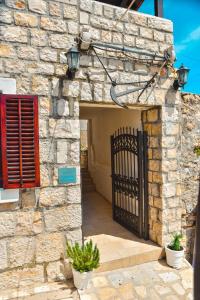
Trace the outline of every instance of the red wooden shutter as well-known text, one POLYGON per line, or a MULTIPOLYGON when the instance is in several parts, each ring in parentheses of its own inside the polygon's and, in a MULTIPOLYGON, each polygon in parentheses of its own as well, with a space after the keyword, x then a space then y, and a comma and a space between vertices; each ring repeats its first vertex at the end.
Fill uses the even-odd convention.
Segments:
POLYGON ((2 166, 3 188, 7 189, 12 188, 28 188, 35 187, 40 185, 39 158, 39 146, 38 123, 38 100, 36 96, 14 95, 1 95, 1 135, 2 157, 2 166))

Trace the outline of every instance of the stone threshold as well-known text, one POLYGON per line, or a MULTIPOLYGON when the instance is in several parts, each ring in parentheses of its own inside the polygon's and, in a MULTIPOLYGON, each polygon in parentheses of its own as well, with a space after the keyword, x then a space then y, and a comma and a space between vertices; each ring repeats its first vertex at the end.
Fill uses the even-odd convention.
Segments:
POLYGON ((83 234, 86 241, 92 239, 94 243, 96 243, 100 251, 100 267, 96 272, 110 271, 115 269, 124 268, 160 259, 164 257, 164 253, 163 248, 150 241, 146 241, 137 237, 137 236, 127 230, 119 224, 113 221, 112 216, 112 208, 110 203, 104 199, 101 195, 96 192, 91 192, 83 195, 83 234))

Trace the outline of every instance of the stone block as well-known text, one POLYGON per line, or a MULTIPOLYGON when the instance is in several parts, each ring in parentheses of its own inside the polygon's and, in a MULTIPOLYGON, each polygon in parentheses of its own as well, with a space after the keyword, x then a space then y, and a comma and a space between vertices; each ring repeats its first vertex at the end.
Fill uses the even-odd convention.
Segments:
POLYGON ((40 167, 40 181, 41 187, 46 187, 51 185, 51 167, 47 165, 43 164, 41 164, 40 167))
POLYGON ((5 290, 22 287, 26 287, 29 285, 33 285, 36 283, 40 283, 44 282, 43 266, 38 266, 31 268, 16 269, 9 271, 1 273, 0 274, 0 289, 1 291, 5 289, 5 290))
POLYGON ((18 211, 16 215, 17 220, 16 225, 16 235, 33 235, 41 233, 43 230, 43 223, 42 219, 41 212, 37 211, 18 211))
POLYGON ((65 52, 70 48, 73 42, 73 37, 68 35, 52 34, 50 34, 49 39, 50 46, 54 48, 61 49, 65 50, 65 52))
POLYGON ((168 148, 172 148, 176 147, 177 143, 177 141, 175 137, 171 136, 163 136, 162 139, 162 147, 168 148))
POLYGON ((19 12, 15 12, 17 13, 14 13, 14 20, 16 25, 18 26, 33 27, 37 27, 38 23, 38 19, 37 16, 36 16, 29 14, 19 12))
POLYGON ((89 14, 85 12, 80 12, 80 24, 89 24, 89 14))
POLYGON ((44 211, 44 217, 45 221, 46 229, 49 232, 59 231, 71 229, 76 228, 81 226, 81 206, 79 205, 70 205, 70 206, 58 208, 54 208, 53 210, 48 210, 44 211))
POLYGON ((149 170, 152 171, 156 171, 154 172, 160 171, 161 163, 159 160, 149 160, 149 170))
POLYGON ((158 148, 160 145, 160 139, 157 137, 150 137, 149 140, 149 147, 152 148, 158 148))
POLYGON ((165 39, 165 33, 161 31, 154 30, 153 33, 153 37, 155 41, 163 42, 165 39))
POLYGON ((43 115, 49 116, 49 115, 51 112, 51 105, 50 100, 51 102, 50 98, 46 97, 39 97, 39 106, 40 114, 43 115))
POLYGON ((150 207, 149 210, 149 216, 150 220, 157 221, 158 219, 158 209, 153 207, 150 207))
POLYGON ((23 59, 30 60, 34 60, 34 61, 38 59, 38 50, 36 48, 29 46, 21 46, 17 48, 17 53, 18 57, 23 59))
POLYGON ((103 14, 103 4, 98 2, 94 2, 94 5, 93 12, 95 15, 102 16, 103 14))
POLYGON ((51 234, 45 233, 47 234, 42 234, 37 236, 36 239, 36 262, 39 263, 54 261, 58 260, 62 257, 64 256, 65 248, 64 241, 64 237, 62 233, 49 233, 51 234))
POLYGON ((151 39, 153 38, 153 33, 152 29, 141 27, 140 28, 140 36, 144 38, 151 39))
POLYGON ((152 177, 152 181, 156 183, 162 183, 163 182, 162 175, 160 172, 153 172, 152 177))
POLYGON ((136 44, 136 40, 135 36, 127 35, 125 35, 124 38, 124 45, 131 46, 129 47, 134 47, 136 44))
POLYGON ((133 11, 129 11, 128 14, 128 19, 130 23, 137 24, 143 26, 147 26, 147 19, 148 19, 146 15, 138 14, 133 11))
POLYGON ((8 7, 18 9, 25 9, 26 7, 26 1, 24 0, 5 0, 5 3, 8 7))
POLYGON ((63 14, 64 18, 69 19, 77 20, 78 18, 78 11, 76 6, 66 5, 64 5, 63 8, 63 14))
POLYGON ((67 163, 68 159, 69 151, 69 143, 68 141, 58 140, 57 143, 57 163, 67 163))
POLYGON ((6 60, 5 62, 5 66, 6 72, 11 73, 15 73, 17 74, 24 73, 25 65, 26 64, 22 61, 18 60, 6 60))
POLYGON ((92 96, 92 85, 91 83, 83 82, 81 86, 81 100, 84 101, 92 101, 93 97, 92 96))
POLYGON ((67 22, 68 30, 69 34, 78 35, 79 31, 79 24, 75 21, 69 21, 67 22))
POLYGON ((79 164, 80 162, 80 142, 79 141, 71 143, 70 150, 70 162, 73 164, 79 164))
POLYGON ((22 28, 14 26, 3 26, 1 29, 1 38, 6 41, 8 42, 12 42, 27 43, 28 41, 27 29, 22 28))
POLYGON ((148 122, 154 122, 158 121, 158 110, 154 109, 155 110, 148 110, 147 113, 147 118, 148 122))
POLYGON ((64 281, 66 277, 65 274, 65 270, 64 263, 60 262, 62 261, 58 261, 56 262, 52 262, 48 263, 46 270, 47 272, 48 282, 63 281, 64 281))
POLYGON ((0 240, 0 270, 6 269, 8 266, 7 251, 7 244, 6 240, 0 240))
POLYGON ((49 48, 44 48, 40 50, 40 59, 45 61, 54 62, 58 61, 57 52, 56 50, 53 50, 49 48))
POLYGON ((5 237, 14 236, 15 234, 16 220, 16 216, 14 212, 1 212, 0 215, 0 238, 5 237))
POLYGON ((54 73, 54 65, 50 63, 46 63, 38 62, 39 63, 34 62, 33 64, 33 62, 27 65, 27 69, 28 73, 32 73, 33 75, 33 73, 43 75, 43 74, 46 75, 53 75, 54 73))
POLYGON ((162 30, 168 32, 173 32, 173 23, 169 20, 153 17, 149 18, 148 19, 148 27, 157 29, 158 30, 162 30))
POLYGON ((66 32, 66 24, 63 20, 50 18, 45 17, 41 17, 41 22, 40 24, 41 28, 49 31, 60 32, 66 32))
POLYGON ((160 185, 156 183, 150 183, 149 185, 149 189, 152 196, 159 197, 160 195, 160 185))
POLYGON ((28 4, 29 10, 40 14, 46 14, 47 12, 47 5, 46 1, 40 0, 28 0, 28 4))
POLYGON ((170 158, 174 158, 174 160, 177 156, 177 149, 175 148, 171 149, 168 149, 167 152, 167 157, 170 158))
POLYGON ((48 95, 49 93, 49 85, 48 78, 38 75, 33 75, 32 80, 32 92, 38 95, 48 95))
POLYGON ((49 5, 49 11, 50 15, 55 16, 61 16, 61 8, 60 3, 58 3, 50 2, 49 5))
POLYGON ((35 207, 36 199, 35 194, 35 190, 31 189, 22 189, 21 192, 21 199, 22 207, 25 208, 31 208, 35 207))
POLYGON ((162 162, 162 170, 163 172, 176 171, 177 169, 177 160, 170 159, 166 160, 163 159, 162 162))
POLYGON ((153 157, 151 158, 156 159, 160 160, 162 157, 162 150, 160 149, 152 149, 152 151, 153 157))
POLYGON ((81 244, 82 244, 82 232, 81 228, 77 228, 79 229, 75 229, 73 230, 67 231, 66 235, 66 239, 71 242, 73 242, 71 243, 77 242, 81 244))
POLYGON ((172 197, 176 195, 176 184, 172 183, 165 183, 167 184, 163 184, 162 187, 162 191, 163 197, 172 197))
POLYGON ((69 116, 69 105, 68 101, 67 101, 64 99, 60 99, 58 100, 57 101, 57 112, 58 116, 62 117, 63 116, 69 116))
POLYGON ((88 0, 80 0, 80 9, 84 11, 89 12, 91 13, 92 11, 92 3, 93 5, 92 1, 88 0))
POLYGON ((31 32, 31 45, 36 46, 46 46, 48 42, 47 35, 45 31, 38 29, 32 29, 31 32))
POLYGON ((73 120, 59 119, 57 120, 53 119, 49 119, 49 126, 50 136, 54 136, 56 138, 77 138, 77 140, 80 136, 80 127, 79 120, 73 120))
POLYGON ((161 123, 157 123, 155 124, 151 124, 151 134, 154 136, 160 136, 162 133, 162 128, 161 123))
POLYGON ((12 12, 10 10, 1 8, 0 15, 0 17, 1 23, 10 24, 12 23, 13 19, 12 12))
POLYGON ((95 83, 94 86, 94 101, 100 101, 100 103, 103 99, 103 85, 101 84, 95 83))
POLYGON ((178 134, 180 129, 180 125, 178 123, 174 123, 169 122, 165 123, 165 127, 166 135, 176 135, 178 134))
POLYGON ((9 262, 9 266, 12 267, 17 267, 33 263, 35 254, 35 245, 34 238, 30 237, 15 237, 8 242, 8 248, 9 262))
POLYGON ((77 81, 64 81, 63 84, 63 94, 64 96, 77 97, 79 96, 80 90, 79 82, 77 81))
POLYGON ((39 200, 40 206, 45 207, 62 205, 66 204, 68 201, 68 199, 65 187, 46 187, 48 188, 44 188, 40 189, 39 200))
POLYGON ((0 56, 3 57, 9 57, 7 58, 11 57, 15 57, 16 56, 14 48, 10 45, 4 44, 0 44, 0 56))
POLYGON ((39 121, 39 137, 44 138, 46 138, 48 136, 47 125, 47 120, 45 119, 40 118, 39 121))
POLYGON ((81 203, 81 191, 80 186, 70 186, 72 187, 68 187, 67 190, 67 202, 72 204, 75 203, 81 203))
POLYGON ((54 147, 53 142, 49 141, 51 140, 40 139, 40 161, 44 163, 47 162, 53 162, 54 160, 54 147))
POLYGON ((117 32, 113 32, 113 43, 118 43, 119 44, 123 42, 122 34, 117 32))

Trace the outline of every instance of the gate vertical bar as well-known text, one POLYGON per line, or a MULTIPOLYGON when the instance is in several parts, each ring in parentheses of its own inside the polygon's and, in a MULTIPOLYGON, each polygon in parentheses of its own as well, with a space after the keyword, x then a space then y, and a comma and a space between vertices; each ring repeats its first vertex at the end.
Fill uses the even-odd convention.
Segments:
POLYGON ((138 160, 138 176, 139 190, 138 197, 138 201, 139 221, 139 236, 142 237, 143 233, 143 140, 142 133, 141 131, 137 131, 137 136, 138 144, 137 142, 138 160))
POLYGON ((143 133, 143 169, 144 187, 144 239, 147 240, 149 239, 149 210, 148 191, 148 138, 147 133, 145 130, 143 133))
POLYGON ((113 219, 115 219, 115 181, 114 177, 115 175, 115 171, 114 154, 114 137, 112 134, 111 139, 111 170, 112 174, 111 172, 112 184, 112 209, 113 219))

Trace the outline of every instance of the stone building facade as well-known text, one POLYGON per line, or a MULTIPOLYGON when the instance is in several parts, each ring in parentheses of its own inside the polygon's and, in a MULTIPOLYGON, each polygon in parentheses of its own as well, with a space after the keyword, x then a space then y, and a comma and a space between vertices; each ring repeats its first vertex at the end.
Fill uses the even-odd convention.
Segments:
POLYGON ((186 93, 182 94, 181 110, 182 114, 181 123, 182 132, 181 139, 181 170, 180 175, 182 186, 182 193, 181 197, 183 210, 182 213, 182 224, 183 228, 186 238, 186 254, 189 261, 192 262, 195 234, 196 206, 198 197, 199 185, 199 181, 200 159, 194 152, 194 147, 200 144, 200 95, 184 94, 186 93))
MULTIPOLYGON (((68 80, 66 76, 67 65, 65 54, 82 31, 90 31, 94 40, 141 48, 164 56, 164 50, 173 45, 173 27, 171 21, 131 11, 113 27, 124 11, 124 9, 89 0, 52 0, 47 1, 27 0, 5 0, 1 7, 1 18, 0 71, 1 77, 16 79, 17 94, 30 94, 39 96, 40 154, 41 188, 20 191, 20 200, 16 203, 0 204, 0 289, 12 288, 40 281, 51 281, 60 275, 61 258, 65 255, 65 240, 82 241, 81 227, 82 223, 80 177, 80 138, 79 107, 80 103, 113 104, 110 95, 110 83, 93 51, 81 52, 80 67, 74 80, 68 80), (58 184, 58 170, 62 167, 76 167, 76 184, 58 184)), ((123 102, 135 108, 143 109, 142 118, 143 128, 149 133, 149 170, 148 174, 149 188, 149 234, 151 240, 163 246, 170 239, 173 232, 181 230, 182 214, 180 179, 179 173, 180 165, 180 156, 178 152, 180 148, 180 130, 181 100, 180 93, 173 90, 174 77, 168 72, 157 81, 156 86, 145 91, 138 105, 136 92, 123 98, 123 102)), ((149 79, 158 68, 149 64, 138 62, 136 54, 128 57, 121 53, 98 51, 105 65, 115 78, 124 81, 135 81, 149 79)))

